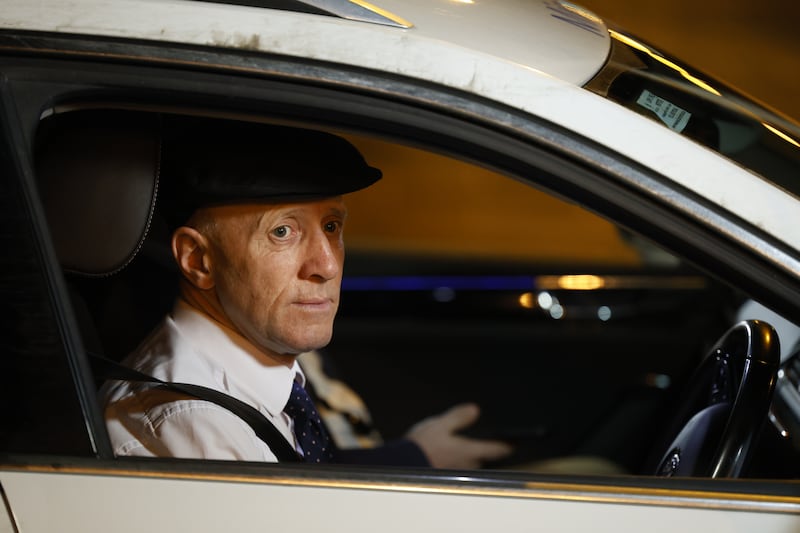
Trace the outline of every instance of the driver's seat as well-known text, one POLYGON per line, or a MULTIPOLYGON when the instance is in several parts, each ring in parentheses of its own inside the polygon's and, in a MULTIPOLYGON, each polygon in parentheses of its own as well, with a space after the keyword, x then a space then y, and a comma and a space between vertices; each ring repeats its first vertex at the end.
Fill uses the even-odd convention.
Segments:
POLYGON ((34 154, 38 184, 55 250, 67 280, 74 309, 87 349, 118 360, 132 350, 171 305, 175 294, 175 272, 166 247, 167 231, 156 210, 159 182, 160 140, 160 122, 158 114, 121 110, 87 110, 55 114, 42 120, 36 138, 34 154))

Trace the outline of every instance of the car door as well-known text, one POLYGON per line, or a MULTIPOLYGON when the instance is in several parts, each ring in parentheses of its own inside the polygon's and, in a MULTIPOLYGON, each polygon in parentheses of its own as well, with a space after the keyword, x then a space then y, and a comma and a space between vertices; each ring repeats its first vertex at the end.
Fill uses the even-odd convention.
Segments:
MULTIPOLYGON (((321 64, 310 82, 305 64, 270 58, 130 43, 123 54, 115 55, 116 43, 56 37, 29 46, 23 54, 9 45, 0 65, 4 75, 3 159, 5 233, 11 253, 4 255, 3 299, 10 311, 3 343, 4 433, 0 482, 14 527, 20 531, 169 530, 190 527, 198 531, 332 528, 346 530, 484 530, 502 525, 507 530, 611 531, 670 530, 785 531, 797 529, 799 503, 794 481, 679 479, 575 473, 541 474, 518 470, 441 471, 367 467, 241 464, 209 461, 115 459, 111 456, 85 351, 91 339, 81 323, 69 272, 62 271, 37 182, 35 141, 37 128, 48 116, 98 109, 220 114, 304 123, 386 142, 397 151, 410 144, 430 153, 492 169, 491 179, 516 180, 604 215, 610 234, 623 227, 692 262, 690 297, 721 310, 744 287, 767 299, 781 288, 797 292, 798 282, 753 258, 748 250, 733 247, 722 234, 685 215, 680 202, 711 208, 679 189, 666 201, 624 182, 629 175, 656 180, 658 176, 622 158, 613 171, 590 163, 600 148, 534 117, 427 85, 422 99, 418 83, 321 64), (717 269, 723 258, 735 257, 740 264, 717 269), (723 272, 720 282, 705 271, 723 272)), ((532 270, 524 263, 481 266, 461 260, 446 269, 437 258, 424 257, 412 270, 410 255, 383 264, 375 246, 356 247, 338 349, 353 355, 348 364, 371 402, 377 388, 396 387, 423 397, 419 404, 390 393, 375 409, 377 417, 389 419, 385 432, 397 431, 407 415, 463 398, 478 376, 487 381, 486 399, 501 387, 489 370, 516 377, 523 394, 516 403, 536 407, 543 418, 530 418, 521 429, 536 438, 538 427, 552 421, 550 432, 566 434, 573 416, 580 416, 582 429, 541 454, 574 453, 586 440, 587 426, 605 426, 611 405, 637 405, 636 398, 619 398, 630 386, 650 388, 662 406, 666 389, 648 386, 641 373, 681 374, 716 334, 701 327, 703 338, 696 338, 691 327, 674 346, 690 346, 675 359, 654 348, 652 360, 635 345, 624 355, 606 353, 594 359, 584 349, 608 338, 575 328, 551 315, 520 317, 519 286, 468 286, 463 294, 477 302, 448 317, 438 310, 426 311, 416 299, 448 284, 422 284, 420 290, 386 291, 394 276, 455 281, 510 280, 548 275, 596 274, 598 270, 532 270), (526 345, 553 325, 548 350, 540 360, 522 353, 525 370, 515 371, 514 361, 478 364, 487 342, 508 343, 507 353, 526 345), (428 347, 416 355, 434 369, 422 378, 445 382, 450 368, 464 366, 451 391, 441 397, 410 371, 420 362, 403 355, 424 343, 428 347), (392 345, 384 361, 375 356, 379 376, 366 375, 368 355, 383 349, 387 338, 392 345), (381 285, 359 303, 358 282, 366 279, 381 285), (590 394, 574 404, 556 399, 570 390, 590 394), (487 313, 513 295, 517 304, 499 315, 487 313), (446 340, 459 347, 436 362, 446 340), (405 413, 387 409, 387 403, 403 401, 405 413), (569 344, 567 355, 553 355, 569 344)), ((111 317, 106 296, 117 296, 117 278, 110 276, 78 283, 100 342, 112 354, 134 340, 148 324, 125 323, 128 339, 102 326, 111 317)), ((675 319, 684 295, 667 294, 663 317, 675 319)), ((131 263, 122 276, 144 273, 144 281, 153 281, 149 265, 131 263)), ((516 420, 502 420, 481 430, 519 431, 516 420)), ((155 301, 126 278, 126 295, 155 301)), ((568 305, 578 289, 555 288, 554 294, 568 305)), ((670 332, 669 325, 648 344, 657 346, 670 332)), ((637 322, 618 326, 634 335, 642 326, 637 322)), ((594 309, 598 302, 569 304, 594 309)), ((430 197, 409 197, 410 206, 430 197)), ((135 304, 115 309, 129 314, 135 304)), ((450 199, 444 186, 440 202, 450 199)))

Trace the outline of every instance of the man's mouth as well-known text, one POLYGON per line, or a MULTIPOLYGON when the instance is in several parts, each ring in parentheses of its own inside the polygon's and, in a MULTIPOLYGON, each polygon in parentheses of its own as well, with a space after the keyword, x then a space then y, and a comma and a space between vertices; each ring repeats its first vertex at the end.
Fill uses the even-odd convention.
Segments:
POLYGON ((295 305, 311 311, 328 311, 334 307, 334 300, 331 298, 304 298, 294 302, 295 305))

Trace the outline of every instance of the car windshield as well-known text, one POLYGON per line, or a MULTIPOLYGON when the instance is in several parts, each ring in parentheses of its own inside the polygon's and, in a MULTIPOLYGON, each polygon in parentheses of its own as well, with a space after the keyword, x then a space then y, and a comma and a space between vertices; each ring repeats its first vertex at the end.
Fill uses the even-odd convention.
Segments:
POLYGON ((585 87, 590 90, 654 120, 718 152, 795 195, 800 197, 800 182, 797 178, 797 169, 800 164, 800 128, 794 123, 715 80, 683 65, 636 39, 612 29, 612 52, 606 65, 585 87))

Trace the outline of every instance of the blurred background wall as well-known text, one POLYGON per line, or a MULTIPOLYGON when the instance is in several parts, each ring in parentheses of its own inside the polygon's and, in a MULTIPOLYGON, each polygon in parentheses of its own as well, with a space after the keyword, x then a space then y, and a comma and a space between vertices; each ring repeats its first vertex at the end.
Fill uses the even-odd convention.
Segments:
POLYGON ((800 1, 792 0, 572 0, 607 20, 620 26, 641 39, 710 75, 739 89, 800 123, 800 1))

